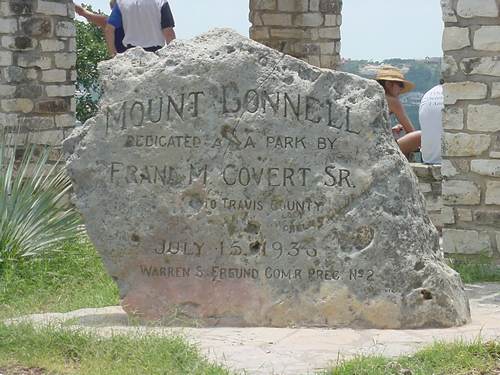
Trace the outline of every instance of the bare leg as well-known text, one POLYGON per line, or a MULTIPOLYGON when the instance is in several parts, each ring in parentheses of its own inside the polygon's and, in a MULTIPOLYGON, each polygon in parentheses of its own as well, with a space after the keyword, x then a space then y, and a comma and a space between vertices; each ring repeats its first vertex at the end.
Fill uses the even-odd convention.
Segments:
POLYGON ((410 153, 419 149, 421 145, 421 131, 416 131, 407 134, 397 140, 397 142, 403 154, 404 154, 407 158, 410 153))

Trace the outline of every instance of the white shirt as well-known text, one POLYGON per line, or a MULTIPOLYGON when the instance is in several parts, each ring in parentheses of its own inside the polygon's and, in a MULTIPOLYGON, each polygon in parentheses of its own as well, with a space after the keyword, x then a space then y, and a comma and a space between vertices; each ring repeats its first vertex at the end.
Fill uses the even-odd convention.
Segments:
POLYGON ((165 39, 161 27, 161 7, 167 0, 118 0, 117 3, 122 15, 122 19, 125 36, 123 40, 123 45, 139 46, 145 48, 165 45, 165 39))
POLYGON ((421 150, 423 162, 429 164, 441 164, 441 143, 443 130, 442 127, 442 109, 444 108, 443 97, 443 89, 442 85, 437 85, 428 91, 423 97, 420 104, 419 113, 419 120, 421 128, 421 150))

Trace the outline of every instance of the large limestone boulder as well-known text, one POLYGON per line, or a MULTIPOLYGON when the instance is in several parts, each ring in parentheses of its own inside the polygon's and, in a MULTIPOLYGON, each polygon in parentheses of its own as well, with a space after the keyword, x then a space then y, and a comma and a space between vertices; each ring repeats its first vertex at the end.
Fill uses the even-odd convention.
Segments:
POLYGON ((320 69, 245 38, 229 30, 215 30, 189 41, 176 41, 156 54, 134 49, 100 65, 104 94, 98 115, 64 143, 70 154, 67 166, 74 183, 75 201, 85 220, 89 236, 103 257, 106 267, 119 286, 125 310, 138 316, 174 324, 257 326, 307 326, 392 328, 443 327, 465 324, 470 318, 469 307, 459 275, 444 264, 439 248, 438 235, 426 213, 424 200, 417 187, 417 180, 391 136, 383 91, 375 82, 344 73, 320 69))

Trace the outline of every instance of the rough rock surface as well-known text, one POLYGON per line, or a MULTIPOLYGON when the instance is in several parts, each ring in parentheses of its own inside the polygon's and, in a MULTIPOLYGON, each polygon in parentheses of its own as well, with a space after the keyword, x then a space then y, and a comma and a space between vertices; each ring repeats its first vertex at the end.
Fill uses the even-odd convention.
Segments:
POLYGON ((65 142, 68 157, 68 170, 74 182, 75 202, 85 218, 88 233, 102 256, 107 268, 118 283, 126 311, 148 319, 159 319, 168 324, 187 324, 241 326, 305 326, 397 328, 442 327, 464 324, 470 320, 469 306, 459 276, 444 264, 439 248, 437 232, 429 220, 416 179, 390 134, 383 91, 375 82, 345 73, 319 69, 245 38, 229 30, 215 30, 189 41, 177 41, 155 54, 135 49, 100 65, 104 91, 100 112, 65 142))

